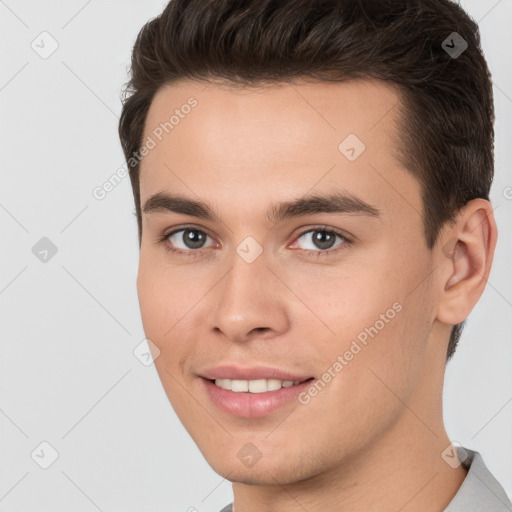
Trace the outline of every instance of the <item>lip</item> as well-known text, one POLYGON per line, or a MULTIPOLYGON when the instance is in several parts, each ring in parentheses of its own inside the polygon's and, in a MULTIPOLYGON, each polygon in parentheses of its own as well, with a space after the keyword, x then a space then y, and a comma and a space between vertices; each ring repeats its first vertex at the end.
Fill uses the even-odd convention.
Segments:
POLYGON ((231 364, 224 364, 213 367, 207 368, 198 373, 202 378, 210 380, 218 379, 245 380, 272 379, 276 379, 284 381, 305 381, 313 376, 309 375, 300 374, 285 370, 273 367, 260 366, 244 367, 238 366, 231 364))
POLYGON ((267 416, 290 402, 295 401, 295 405, 298 406, 297 396, 302 392, 310 385, 312 381, 308 380, 293 386, 263 393, 235 392, 221 388, 214 383, 204 378, 200 378, 206 393, 217 407, 223 411, 232 415, 247 418, 257 418, 267 416))
POLYGON ((249 418, 257 418, 269 415, 287 404, 294 401, 298 405, 296 398, 303 391, 308 388, 311 383, 312 376, 278 368, 265 366, 258 366, 244 367, 232 364, 224 364, 203 369, 198 374, 204 391, 216 407, 225 412, 235 416, 249 418), (223 389, 211 381, 217 379, 245 380, 276 379, 283 381, 301 381, 296 385, 262 393, 238 392, 223 389))

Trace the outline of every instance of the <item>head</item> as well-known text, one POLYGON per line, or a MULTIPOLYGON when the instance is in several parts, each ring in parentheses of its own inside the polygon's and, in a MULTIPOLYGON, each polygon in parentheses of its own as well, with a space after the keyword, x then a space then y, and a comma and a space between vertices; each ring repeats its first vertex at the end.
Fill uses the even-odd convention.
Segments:
MULTIPOLYGON (((172 0, 158 17, 146 24, 137 36, 119 130, 134 193, 140 248, 138 287, 144 330, 160 352, 155 363, 171 403, 210 464, 221 473, 235 472, 240 481, 251 481, 244 466, 221 461, 221 454, 232 453, 254 440, 263 456, 279 447, 283 463, 304 461, 304 476, 314 474, 322 460, 337 460, 361 450, 399 419, 404 406, 389 394, 382 380, 406 402, 425 399, 425 381, 433 378, 442 387, 442 369, 455 350, 464 321, 484 289, 496 239, 496 230, 488 198, 493 175, 493 105, 490 75, 480 47, 478 27, 457 4, 444 0, 359 2, 326 0, 301 0, 248 2, 172 0), (233 416, 205 401, 205 377, 212 365, 233 361, 248 367, 255 363, 284 367, 323 385, 302 395, 301 408, 290 404, 290 415, 271 436, 263 436, 281 412, 262 417, 233 416), (442 43, 455 31, 469 44, 455 59, 442 43), (289 432, 315 437, 308 447, 297 447, 289 432), (320 431, 315 431, 315 418, 322 416, 320 431)), ((280 473, 284 480, 297 477, 280 473)))

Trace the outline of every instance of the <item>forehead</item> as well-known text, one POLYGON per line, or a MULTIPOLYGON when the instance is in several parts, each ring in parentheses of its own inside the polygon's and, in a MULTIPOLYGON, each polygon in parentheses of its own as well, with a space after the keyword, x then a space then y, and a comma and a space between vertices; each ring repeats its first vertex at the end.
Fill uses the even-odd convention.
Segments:
MULTIPOLYGON (((259 149, 258 144, 267 143, 267 153, 277 150, 281 156, 288 147, 298 150, 297 143, 312 140, 336 141, 351 132, 374 147, 384 138, 389 142, 395 131, 396 109, 401 101, 396 88, 376 80, 354 80, 340 83, 298 81, 292 84, 282 83, 259 87, 237 87, 212 83, 204 84, 188 81, 182 81, 162 87, 155 95, 149 109, 145 125, 144 136, 150 135, 163 124, 171 122, 164 134, 177 141, 185 137, 189 139, 193 132, 194 138, 208 144, 209 154, 217 148, 221 148, 225 139, 241 139, 245 142, 252 141, 252 145, 244 145, 244 157, 251 153, 251 148, 259 149), (190 102, 196 106, 189 107, 190 102)), ((222 154, 224 159, 237 156, 222 154)), ((303 148, 312 152, 314 147, 303 148)), ((228 140, 231 144, 237 140, 228 140)))
POLYGON ((248 211, 256 204, 267 205, 274 200, 284 200, 304 195, 310 189, 326 191, 333 187, 354 193, 374 204, 395 203, 400 195, 419 201, 419 183, 397 162, 396 151, 400 141, 397 126, 400 97, 396 89, 377 80, 355 80, 341 83, 306 82, 247 88, 182 81, 168 85, 159 90, 152 101, 146 120, 143 141, 153 140, 154 146, 142 160, 140 178, 141 200, 163 189, 210 199, 217 205, 231 205, 236 196, 248 211))

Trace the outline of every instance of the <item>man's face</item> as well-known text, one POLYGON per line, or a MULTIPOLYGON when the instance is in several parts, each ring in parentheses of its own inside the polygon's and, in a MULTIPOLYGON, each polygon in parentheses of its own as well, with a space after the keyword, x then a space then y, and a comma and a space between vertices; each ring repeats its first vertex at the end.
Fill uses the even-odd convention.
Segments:
POLYGON ((396 160, 398 93, 384 84, 369 81, 284 85, 274 88, 238 90, 183 81, 161 89, 152 102, 145 125, 144 142, 150 137, 156 143, 141 163, 140 186, 142 208, 154 194, 170 194, 208 205, 217 218, 207 218, 175 201, 154 201, 142 215, 143 229, 137 285, 145 334, 161 351, 154 362, 173 408, 211 466, 229 480, 250 483, 288 483, 326 472, 371 448, 378 440, 404 422, 409 407, 419 415, 432 409, 424 400, 430 385, 428 341, 436 314, 431 272, 436 265, 423 237, 420 185, 396 160), (337 194, 346 198, 330 211, 322 200, 303 208, 287 208, 287 214, 276 219, 280 204, 337 194), (231 379, 220 383, 235 390, 223 389, 211 381, 215 378, 231 379), (310 380, 289 388, 282 380, 310 380), (161 128, 173 114, 172 127, 161 128), (243 391, 246 380, 253 391, 243 391))

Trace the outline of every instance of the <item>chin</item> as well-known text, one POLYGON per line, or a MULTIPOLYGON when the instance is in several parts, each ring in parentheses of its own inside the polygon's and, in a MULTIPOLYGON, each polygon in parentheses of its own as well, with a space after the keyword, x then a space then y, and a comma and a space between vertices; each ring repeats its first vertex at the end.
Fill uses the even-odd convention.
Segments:
MULTIPOLYGON (((265 485, 286 484, 298 481, 299 479, 293 477, 289 474, 282 474, 278 469, 271 466, 267 468, 260 467, 246 468, 238 466, 236 467, 224 464, 210 465, 214 471, 224 478, 234 483, 239 483, 249 485, 265 485)), ((288 468, 288 473, 290 472, 290 468, 288 468)))
POLYGON ((276 484, 276 480, 275 480, 267 473, 261 473, 261 471, 257 473, 254 472, 254 469, 247 469, 243 470, 239 469, 238 470, 225 473, 223 473, 216 471, 220 476, 233 483, 238 483, 248 485, 255 485, 259 486, 276 484))
MULTIPOLYGON (((318 472, 308 465, 304 464, 300 456, 295 463, 278 456, 264 455, 253 465, 249 467, 239 460, 236 454, 229 458, 224 454, 219 453, 214 455, 210 454, 205 458, 214 471, 222 477, 232 482, 250 485, 274 485, 278 484, 285 485, 294 483, 308 479, 315 476, 318 472)), ((320 473, 323 468, 318 468, 320 473)))

